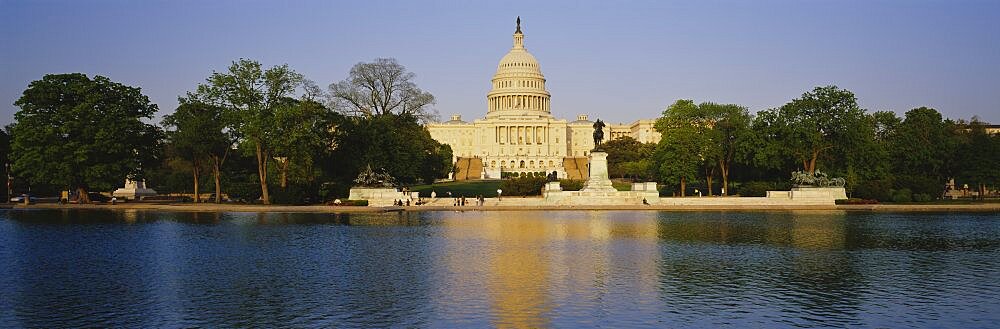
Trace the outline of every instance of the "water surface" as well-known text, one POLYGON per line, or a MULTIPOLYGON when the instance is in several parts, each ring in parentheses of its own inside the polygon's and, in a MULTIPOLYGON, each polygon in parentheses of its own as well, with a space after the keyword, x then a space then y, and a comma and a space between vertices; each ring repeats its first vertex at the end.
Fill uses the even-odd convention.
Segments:
POLYGON ((975 328, 998 327, 1000 315, 1000 217, 990 213, 897 214, 826 212, 661 212, 646 211, 440 212, 373 214, 182 213, 147 211, 53 210, 12 210, 0 212, 0 327, 274 327, 684 327, 938 327, 975 328))

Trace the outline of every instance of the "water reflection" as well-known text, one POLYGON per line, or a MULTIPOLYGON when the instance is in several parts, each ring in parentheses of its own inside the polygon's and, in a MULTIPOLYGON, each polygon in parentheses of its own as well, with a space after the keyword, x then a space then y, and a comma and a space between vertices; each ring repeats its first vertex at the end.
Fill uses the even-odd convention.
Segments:
POLYGON ((257 327, 286 326, 409 327, 727 327, 822 326, 851 327, 981 327, 998 322, 1000 282, 1000 226, 994 214, 851 214, 842 212, 678 213, 642 211, 482 212, 442 212, 377 214, 195 213, 139 211, 30 210, 0 212, 0 318, 0 327, 132 326, 149 327, 257 327))

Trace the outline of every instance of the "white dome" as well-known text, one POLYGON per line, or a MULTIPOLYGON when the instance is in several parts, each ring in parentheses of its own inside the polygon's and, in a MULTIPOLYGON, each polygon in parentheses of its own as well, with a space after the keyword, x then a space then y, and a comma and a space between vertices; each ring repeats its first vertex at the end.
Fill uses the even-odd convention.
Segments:
POLYGON ((495 77, 501 77, 514 76, 543 78, 539 63, 534 56, 529 53, 524 47, 515 47, 510 50, 500 61, 498 65, 495 77))
POLYGON ((492 117, 500 115, 537 115, 550 116, 550 95, 546 89, 544 76, 541 71, 538 61, 523 46, 523 34, 520 29, 520 21, 518 17, 518 26, 513 36, 513 46, 510 50, 500 61, 492 81, 492 90, 487 94, 488 110, 487 117, 492 117))

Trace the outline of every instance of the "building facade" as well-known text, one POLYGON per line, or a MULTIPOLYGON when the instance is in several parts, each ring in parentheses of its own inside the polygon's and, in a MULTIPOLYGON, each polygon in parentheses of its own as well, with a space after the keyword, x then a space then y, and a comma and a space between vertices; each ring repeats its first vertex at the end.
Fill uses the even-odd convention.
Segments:
MULTIPOLYGON (((482 118, 467 122, 457 115, 453 115, 449 121, 426 125, 431 137, 440 142, 451 146, 457 167, 472 171, 464 177, 473 178, 499 178, 502 172, 558 172, 560 177, 577 178, 586 165, 586 158, 594 147, 593 134, 593 123, 586 114, 579 115, 572 121, 555 118, 551 113, 551 96, 546 87, 546 80, 535 57, 524 46, 524 39, 519 20, 513 39, 513 47, 501 60, 492 79, 492 89, 487 95, 487 114, 482 118), (464 161, 470 165, 458 165, 464 161)), ((629 136, 641 142, 659 142, 660 134, 653 128, 655 120, 638 120, 630 124, 607 124, 604 141, 629 136)))

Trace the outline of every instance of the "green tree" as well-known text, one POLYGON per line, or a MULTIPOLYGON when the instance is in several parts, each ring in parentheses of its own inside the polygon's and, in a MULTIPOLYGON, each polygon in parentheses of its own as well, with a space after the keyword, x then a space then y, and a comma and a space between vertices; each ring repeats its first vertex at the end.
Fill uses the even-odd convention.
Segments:
MULTIPOLYGON (((732 166, 736 162, 746 158, 746 154, 750 152, 750 146, 753 137, 751 127, 752 119, 747 108, 733 104, 701 103, 698 108, 704 117, 704 121, 710 124, 711 129, 707 131, 709 142, 719 147, 705 148, 706 152, 712 151, 716 153, 706 155, 706 159, 714 159, 718 166, 722 180, 723 195, 728 195, 730 190, 729 181, 732 166)), ((708 178, 709 195, 711 195, 711 180, 708 178)))
MULTIPOLYGON (((708 102, 697 104, 690 100, 680 100, 669 106, 657 123, 657 129, 666 134, 661 140, 661 145, 685 142, 691 145, 680 146, 675 145, 670 148, 692 150, 697 157, 690 157, 689 161, 698 162, 698 166, 704 174, 708 195, 713 195, 713 179, 717 170, 722 177, 723 189, 727 194, 729 189, 729 176, 733 164, 745 158, 751 148, 752 138, 751 124, 752 120, 748 110, 744 107, 733 104, 719 104, 708 102), (669 134, 672 140, 663 141, 669 134), (694 136, 677 136, 680 133, 694 136)), ((677 159, 689 158, 687 155, 673 155, 677 159)))
POLYGON ((10 190, 11 186, 9 186, 8 175, 10 155, 10 135, 4 130, 0 129, 0 176, 4 180, 2 190, 0 190, 0 198, 6 202, 10 199, 10 190))
POLYGON ((629 136, 609 140, 601 145, 607 154, 609 176, 614 177, 624 177, 631 174, 637 174, 635 165, 640 161, 644 159, 648 159, 652 154, 656 144, 645 144, 640 142, 629 136), (631 171, 626 169, 626 164, 633 163, 630 166, 631 171))
MULTIPOLYGON (((957 145, 953 133, 954 128, 952 124, 943 119, 942 115, 934 109, 923 107, 909 110, 905 115, 905 119, 898 125, 892 137, 891 147, 894 171, 897 175, 912 179, 923 178, 933 180, 936 185, 941 185, 950 175, 948 164, 957 145)), ((918 193, 927 193, 931 191, 918 191, 918 193)))
POLYGON ((272 145, 274 141, 283 137, 276 134, 275 115, 276 107, 295 93, 297 89, 304 86, 305 79, 286 65, 275 66, 265 70, 259 62, 246 59, 240 59, 233 62, 226 72, 214 72, 205 83, 199 85, 196 92, 187 94, 189 99, 223 107, 232 114, 231 129, 238 134, 241 146, 253 150, 257 163, 257 174, 261 191, 261 198, 264 204, 271 204, 268 186, 268 163, 272 156, 272 145))
POLYGON ((316 158, 330 149, 332 123, 330 113, 323 105, 311 99, 298 100, 288 99, 275 108, 274 121, 276 138, 272 141, 272 155, 277 159, 280 176, 280 189, 287 189, 290 173, 290 168, 299 170, 292 170, 292 178, 302 182, 311 182, 317 175, 313 165, 316 158))
POLYGON ((711 123, 705 120, 698 105, 690 100, 678 100, 665 110, 662 117, 657 120, 655 128, 662 135, 653 156, 661 182, 679 182, 681 196, 685 195, 687 182, 696 177, 699 170, 706 168, 706 163, 714 167, 715 159, 710 157, 718 154, 718 145, 711 141, 711 123))
POLYGON ((655 144, 650 150, 648 156, 637 161, 632 161, 621 163, 622 173, 625 177, 635 180, 645 180, 655 175, 653 173, 652 157, 655 150, 655 144))
POLYGON ((902 121, 893 111, 876 111, 871 114, 872 121, 875 126, 875 140, 881 144, 886 144, 890 143, 895 133, 902 121))
POLYGON ((221 202, 221 168, 228 156, 235 142, 232 135, 227 132, 228 123, 225 110, 221 107, 198 102, 190 102, 181 98, 181 105, 171 114, 164 117, 163 123, 167 130, 167 138, 171 151, 190 164, 194 183, 195 202, 200 202, 199 187, 201 169, 206 163, 210 164, 215 186, 215 203, 221 202))
POLYGON ((445 177, 450 170, 452 154, 451 148, 432 139, 428 131, 419 123, 417 118, 411 115, 384 114, 376 117, 336 116, 336 127, 333 140, 335 147, 332 158, 337 160, 339 172, 336 176, 341 182, 353 180, 362 167, 370 164, 375 170, 384 169, 401 184, 412 184, 420 181, 431 183, 436 178, 445 177))
POLYGON ((759 148, 757 163, 773 166, 781 165, 784 161, 775 157, 795 159, 804 170, 814 174, 821 159, 829 160, 849 154, 851 149, 858 147, 866 132, 865 127, 866 122, 864 111, 858 107, 855 96, 852 92, 832 86, 817 87, 777 109, 772 109, 760 112, 754 126, 761 136, 757 141, 764 144, 759 148))
POLYGON ((20 109, 15 115, 15 122, 12 127, 12 151, 13 171, 32 182, 72 187, 78 192, 80 202, 89 203, 88 190, 94 188, 108 191, 126 178, 140 180, 144 178, 143 165, 155 164, 160 152, 162 133, 157 127, 142 121, 153 117, 158 108, 138 88, 116 83, 103 76, 95 76, 92 80, 83 73, 68 74, 51 74, 32 82, 15 103, 20 109))
POLYGON ((960 143, 957 148, 959 156, 957 163, 958 174, 956 178, 960 181, 972 182, 976 188, 980 199, 984 199, 988 190, 987 186, 996 186, 1000 181, 1000 134, 989 134, 985 128, 986 124, 974 118, 963 131, 960 143))

